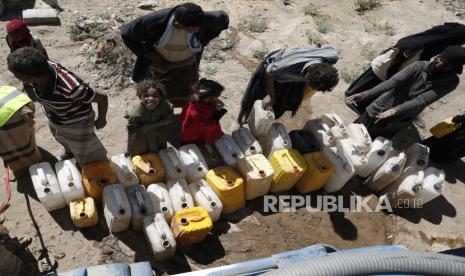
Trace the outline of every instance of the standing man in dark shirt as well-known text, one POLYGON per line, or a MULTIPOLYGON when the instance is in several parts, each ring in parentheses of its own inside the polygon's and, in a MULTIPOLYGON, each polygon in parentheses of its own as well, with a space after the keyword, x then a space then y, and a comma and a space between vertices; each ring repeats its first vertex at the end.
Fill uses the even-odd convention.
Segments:
POLYGON ((167 91, 167 99, 175 106, 183 106, 188 103, 190 88, 198 79, 198 70, 204 47, 224 30, 228 28, 229 20, 228 16, 224 11, 204 12, 200 6, 190 3, 185 3, 173 8, 163 9, 138 18, 121 27, 121 35, 125 44, 137 57, 132 77, 135 82, 139 82, 145 79, 154 79, 162 82, 167 91))
POLYGON ((455 89, 459 83, 459 79, 457 75, 462 73, 462 67, 465 62, 465 48, 458 46, 449 46, 439 55, 434 58, 433 61, 418 61, 408 66, 388 80, 367 91, 352 95, 346 99, 346 104, 361 103, 368 100, 374 100, 366 109, 366 111, 355 121, 358 123, 363 123, 367 128, 372 138, 379 136, 389 138, 393 136, 401 129, 411 122, 428 106, 440 98, 446 95, 455 89))
POLYGON ((29 98, 41 104, 48 119, 51 132, 54 138, 66 149, 62 159, 74 157, 80 166, 106 160, 106 151, 102 144, 95 134, 94 127, 98 129, 103 128, 106 124, 106 116, 108 105, 107 96, 96 92, 77 76, 60 65, 48 60, 39 50, 29 47, 25 47, 17 50, 8 56, 8 68, 21 82, 32 85, 33 89, 28 90, 29 98), (98 118, 94 121, 95 115, 91 105, 94 101, 98 106, 98 118))

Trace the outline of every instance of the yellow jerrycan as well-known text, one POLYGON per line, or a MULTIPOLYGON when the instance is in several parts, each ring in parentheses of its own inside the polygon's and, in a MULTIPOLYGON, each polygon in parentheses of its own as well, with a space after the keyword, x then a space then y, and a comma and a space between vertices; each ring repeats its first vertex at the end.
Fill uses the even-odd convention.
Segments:
POLYGON ((200 242, 204 240, 213 227, 212 221, 206 210, 202 207, 193 207, 176 212, 171 222, 171 229, 178 245, 185 246, 195 244, 200 242))
POLYGON ((307 169, 307 165, 304 159, 300 153, 293 149, 281 149, 274 152, 270 155, 269 160, 271 164, 275 171, 270 189, 271 192, 276 192, 285 191, 291 189, 303 175, 307 169))
POLYGON ((230 167, 226 166, 222 166, 214 169, 209 170, 206 175, 207 182, 213 190, 218 196, 223 204, 222 214, 229 214, 234 212, 244 207, 245 205, 245 194, 244 181, 237 172, 236 172, 230 167))
POLYGON ((307 170, 300 179, 296 182, 295 188, 301 193, 306 193, 318 190, 325 184, 327 180, 331 177, 335 170, 333 165, 330 160, 326 158, 324 154, 320 151, 316 152, 310 153, 303 155, 303 157, 307 165, 307 170))
POLYGON ((153 153, 146 153, 148 154, 136 155, 132 159, 133 166, 139 179, 140 184, 146 187, 153 183, 165 182, 165 168, 160 158, 157 154, 153 153))
POLYGON ((430 131, 434 137, 439 138, 451 133, 458 129, 461 125, 461 123, 456 123, 452 122, 452 118, 448 118, 441 122, 440 122, 431 128, 430 131))
POLYGON ((95 202, 92 197, 84 197, 86 198, 76 199, 70 202, 70 212, 71 218, 75 226, 79 228, 90 227, 96 225, 98 222, 98 214, 95 202))
POLYGON ((96 202, 102 202, 102 196, 103 188, 108 185, 117 183, 117 176, 111 165, 108 161, 102 161, 95 163, 89 164, 83 167, 81 172, 82 176, 82 180, 85 192, 87 196, 93 197, 96 202))

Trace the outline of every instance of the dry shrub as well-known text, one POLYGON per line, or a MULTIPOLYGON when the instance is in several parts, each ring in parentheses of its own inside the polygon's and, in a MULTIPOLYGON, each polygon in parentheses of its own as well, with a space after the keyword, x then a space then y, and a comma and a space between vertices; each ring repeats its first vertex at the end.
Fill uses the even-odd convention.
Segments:
POLYGON ((355 7, 355 11, 357 11, 357 13, 361 15, 369 11, 375 10, 381 6, 381 4, 379 0, 356 0, 354 3, 355 7))

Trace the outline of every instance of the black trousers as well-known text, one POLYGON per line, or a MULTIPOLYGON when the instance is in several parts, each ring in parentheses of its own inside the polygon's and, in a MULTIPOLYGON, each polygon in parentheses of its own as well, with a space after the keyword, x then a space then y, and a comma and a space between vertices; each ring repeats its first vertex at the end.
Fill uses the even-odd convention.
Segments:
POLYGON ((445 136, 438 138, 432 136, 422 141, 422 143, 430 148, 430 158, 437 162, 444 162, 456 160, 461 158, 465 156, 465 125, 462 125, 459 129, 445 136))

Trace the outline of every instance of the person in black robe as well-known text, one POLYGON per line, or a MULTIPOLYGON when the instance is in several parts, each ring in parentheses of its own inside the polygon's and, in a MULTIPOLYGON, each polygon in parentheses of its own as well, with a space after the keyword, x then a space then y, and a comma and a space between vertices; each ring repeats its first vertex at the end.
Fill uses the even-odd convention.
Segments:
MULTIPOLYGON (((439 54, 447 47, 453 45, 461 45, 465 44, 465 25, 457 23, 444 23, 446 24, 435 26, 423 32, 415 34, 402 38, 392 47, 382 52, 383 54, 392 49, 395 49, 397 53, 389 66, 387 70, 387 79, 391 78, 395 74, 409 64, 419 60, 429 60, 433 57, 439 54)), ((371 89, 384 81, 378 77, 371 67, 354 81, 345 93, 346 97, 371 89)), ((361 115, 372 101, 367 101, 357 104, 348 104, 349 107, 357 113, 361 115)))

